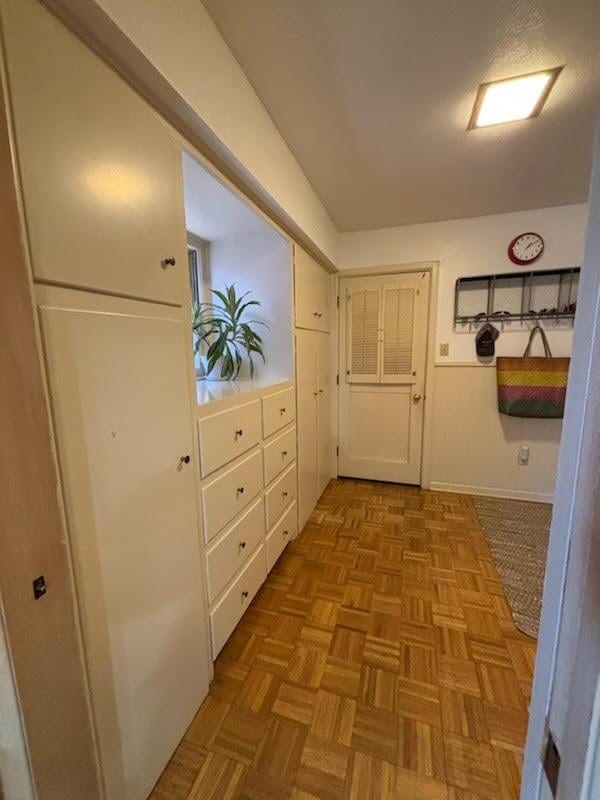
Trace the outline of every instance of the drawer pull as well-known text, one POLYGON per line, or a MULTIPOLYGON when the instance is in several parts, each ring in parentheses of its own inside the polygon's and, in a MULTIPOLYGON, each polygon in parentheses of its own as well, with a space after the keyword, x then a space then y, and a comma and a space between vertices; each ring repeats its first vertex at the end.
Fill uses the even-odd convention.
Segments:
POLYGON ((235 431, 235 438, 241 437, 243 434, 243 429, 239 429, 235 431))
POLYGON ((244 600, 248 598, 249 594, 249 592, 247 591, 242 591, 241 595, 242 597, 242 602, 244 602, 244 600))
POLYGON ((162 260, 161 262, 161 266, 165 269, 170 266, 175 266, 176 262, 176 261, 175 257, 170 256, 172 257, 167 257, 162 260))
POLYGON ((239 547, 240 551, 246 548, 246 542, 244 541, 240 541, 239 543, 239 547))
POLYGON ((244 487, 242 486, 237 488, 237 495, 240 495, 244 493, 244 487))

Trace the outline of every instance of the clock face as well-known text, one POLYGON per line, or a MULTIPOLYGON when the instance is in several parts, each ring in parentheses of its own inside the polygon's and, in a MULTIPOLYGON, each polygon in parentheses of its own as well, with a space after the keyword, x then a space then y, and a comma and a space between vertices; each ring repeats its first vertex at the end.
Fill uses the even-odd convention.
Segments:
POLYGON ((510 258, 514 263, 523 265, 531 263, 537 260, 542 254, 544 250, 544 242, 542 238, 539 234, 532 232, 527 232, 515 237, 509 245, 508 250, 508 254, 510 258))

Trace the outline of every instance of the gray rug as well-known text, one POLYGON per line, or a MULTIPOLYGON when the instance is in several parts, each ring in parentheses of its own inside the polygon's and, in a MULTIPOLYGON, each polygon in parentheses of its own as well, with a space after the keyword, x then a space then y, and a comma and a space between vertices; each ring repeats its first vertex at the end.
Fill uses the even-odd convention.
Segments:
POLYGON ((552 510, 552 505, 488 497, 473 496, 473 501, 479 520, 502 582, 517 627, 527 635, 538 638, 542 596, 552 510))

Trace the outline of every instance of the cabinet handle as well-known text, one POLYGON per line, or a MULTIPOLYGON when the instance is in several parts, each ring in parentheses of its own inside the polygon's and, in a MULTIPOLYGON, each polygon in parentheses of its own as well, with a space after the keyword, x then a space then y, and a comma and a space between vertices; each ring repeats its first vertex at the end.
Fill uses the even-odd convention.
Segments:
POLYGON ((284 407, 282 408, 280 408, 280 414, 282 415, 286 413, 286 408, 284 407))
POLYGON ((235 430, 235 438, 240 437, 243 435, 243 429, 237 429, 239 430, 235 430))
POLYGON ((289 535, 289 531, 288 530, 284 530, 283 532, 283 536, 286 537, 289 535))
POLYGON ((189 464, 191 459, 190 455, 180 456, 180 463, 185 464, 189 464))
POLYGON ((246 545, 246 542, 244 541, 240 541, 239 544, 239 549, 241 550, 245 549, 246 545))
POLYGON ((167 257, 162 260, 161 262, 161 266, 165 269, 170 266, 175 266, 176 262, 176 261, 175 257, 170 256, 172 257, 167 257))
POLYGON ((287 456, 288 452, 289 451, 285 450, 281 452, 282 457, 285 458, 287 456))
POLYGON ((320 389, 319 388, 318 393, 321 394, 323 393, 323 389, 320 389))
POLYGON ((314 395, 315 397, 318 396, 318 392, 316 391, 314 391, 313 393, 313 397, 314 395))
POLYGON ((287 490, 282 492, 282 497, 283 499, 287 498, 288 494, 287 490))
POLYGON ((313 316, 316 317, 320 316, 319 315, 319 312, 315 311, 314 313, 313 311, 313 316))
POLYGON ((241 595, 242 597, 242 602, 246 599, 247 599, 249 595, 248 591, 242 591, 241 595))
POLYGON ((242 486, 237 488, 237 494, 240 495, 244 493, 244 487, 242 486))

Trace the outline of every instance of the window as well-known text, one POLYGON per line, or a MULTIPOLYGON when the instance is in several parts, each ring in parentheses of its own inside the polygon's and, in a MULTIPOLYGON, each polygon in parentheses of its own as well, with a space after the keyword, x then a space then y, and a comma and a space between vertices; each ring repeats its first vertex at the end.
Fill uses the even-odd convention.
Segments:
POLYGON ((199 303, 205 301, 207 292, 205 288, 208 282, 208 251, 209 243, 192 234, 188 233, 188 263, 191 297, 192 303, 199 303))

